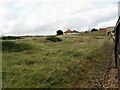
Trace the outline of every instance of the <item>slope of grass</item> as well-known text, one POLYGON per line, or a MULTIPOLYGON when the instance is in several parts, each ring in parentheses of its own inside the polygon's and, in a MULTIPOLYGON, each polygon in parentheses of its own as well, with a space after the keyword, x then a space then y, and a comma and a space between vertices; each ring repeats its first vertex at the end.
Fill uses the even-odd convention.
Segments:
POLYGON ((90 73, 95 64, 104 60, 107 60, 109 56, 108 55, 108 51, 110 47, 109 41, 106 36, 101 36, 104 38, 94 38, 102 35, 96 32, 97 33, 83 33, 75 35, 66 35, 61 37, 63 41, 61 42, 50 42, 44 37, 45 38, 32 39, 17 41, 23 43, 28 43, 33 45, 36 46, 35 48, 18 52, 9 53, 3 52, 3 87, 8 88, 6 87, 11 87, 17 88, 21 87, 24 88, 28 88, 33 87, 31 88, 50 87, 88 87, 88 86, 90 79, 89 73, 90 73))

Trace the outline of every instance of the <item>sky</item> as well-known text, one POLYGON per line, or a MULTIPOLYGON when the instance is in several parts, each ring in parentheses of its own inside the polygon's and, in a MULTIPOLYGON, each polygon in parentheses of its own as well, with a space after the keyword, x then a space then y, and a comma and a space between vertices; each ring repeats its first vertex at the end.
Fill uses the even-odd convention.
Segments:
POLYGON ((0 35, 55 35, 57 30, 61 30, 65 31, 68 29, 80 31, 85 31, 89 30, 93 28, 98 28, 96 29, 103 27, 113 26, 116 24, 118 17, 118 1, 120 0, 0 0, 0 35))

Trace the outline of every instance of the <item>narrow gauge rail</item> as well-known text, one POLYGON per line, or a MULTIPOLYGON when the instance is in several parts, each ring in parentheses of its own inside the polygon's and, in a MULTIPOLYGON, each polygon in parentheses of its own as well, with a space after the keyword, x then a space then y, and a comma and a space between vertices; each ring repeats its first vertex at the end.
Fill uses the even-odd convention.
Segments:
POLYGON ((118 80, 118 86, 119 90, 120 90, 120 15, 119 17, 115 27, 115 63, 116 67, 118 70, 118 76, 117 74, 118 80))

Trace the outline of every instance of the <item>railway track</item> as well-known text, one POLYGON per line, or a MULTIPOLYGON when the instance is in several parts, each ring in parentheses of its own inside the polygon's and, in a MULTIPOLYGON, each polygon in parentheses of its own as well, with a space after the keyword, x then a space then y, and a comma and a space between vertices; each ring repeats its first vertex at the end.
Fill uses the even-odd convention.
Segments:
POLYGON ((115 65, 114 61, 115 63, 114 58, 114 50, 113 52, 114 48, 113 50, 109 52, 109 57, 110 55, 109 60, 101 62, 101 63, 96 64, 96 65, 92 73, 91 74, 92 78, 91 76, 91 81, 89 87, 92 88, 99 88, 103 89, 108 88, 118 88, 117 73, 117 69, 113 67, 115 67, 115 65))

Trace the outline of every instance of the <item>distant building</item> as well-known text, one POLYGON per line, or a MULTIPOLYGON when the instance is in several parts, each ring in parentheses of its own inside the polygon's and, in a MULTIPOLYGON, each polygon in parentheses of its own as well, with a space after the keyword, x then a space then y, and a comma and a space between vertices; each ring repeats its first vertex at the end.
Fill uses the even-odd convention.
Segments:
POLYGON ((68 34, 75 34, 79 33, 79 31, 73 30, 68 29, 68 30, 63 33, 68 34))
POLYGON ((113 32, 115 27, 113 26, 109 26, 111 27, 107 27, 107 30, 106 35, 108 35, 112 32, 113 32))
POLYGON ((107 32, 112 32, 113 31, 115 27, 113 26, 109 26, 111 27, 107 27, 107 32))
POLYGON ((72 33, 79 33, 79 31, 73 30, 72 33))
POLYGON ((103 28, 99 28, 100 33, 101 32, 105 32, 107 36, 108 34, 109 36, 109 32, 110 33, 114 30, 114 26, 108 26, 110 27, 103 28))
POLYGON ((67 33, 66 34, 68 33, 72 33, 72 30, 68 29, 68 30, 63 33, 67 33))
POLYGON ((107 30, 107 28, 99 28, 99 31, 102 32, 106 32, 107 30))

